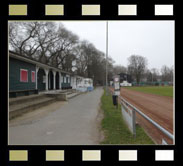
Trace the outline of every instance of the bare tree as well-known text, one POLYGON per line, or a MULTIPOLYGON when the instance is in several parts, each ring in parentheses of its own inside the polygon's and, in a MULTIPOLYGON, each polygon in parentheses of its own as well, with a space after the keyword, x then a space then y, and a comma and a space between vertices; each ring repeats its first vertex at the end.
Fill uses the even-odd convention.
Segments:
POLYGON ((147 59, 144 57, 136 55, 133 55, 129 57, 128 60, 128 73, 132 75, 136 80, 136 81, 138 85, 146 69, 147 65, 147 59))
POLYGON ((164 81, 173 82, 173 70, 174 72, 173 66, 171 67, 169 67, 165 65, 164 66, 163 65, 161 69, 162 81, 164 81))
POLYGON ((89 60, 88 55, 89 57, 88 53, 87 48, 88 50, 88 44, 90 44, 86 41, 81 41, 74 49, 76 53, 76 61, 75 66, 77 70, 77 73, 80 75, 85 76, 87 71, 87 66, 89 62, 87 61, 89 60))
POLYGON ((123 73, 127 73, 127 68, 123 66, 119 65, 115 65, 113 68, 113 72, 115 75, 118 74, 123 73))
POLYGON ((70 64, 70 60, 72 61, 74 54, 72 53, 72 49, 74 45, 78 42, 78 37, 71 32, 66 29, 61 23, 59 27, 53 22, 10 22, 9 27, 9 33, 10 49, 22 55, 27 56, 28 56, 44 63, 50 64, 54 66, 59 67, 66 70, 69 68, 70 64))
POLYGON ((151 71, 151 82, 157 81, 158 79, 159 74, 159 70, 155 68, 152 68, 151 71))
POLYGON ((36 52, 39 47, 39 46, 36 40, 35 40, 37 36, 37 28, 39 28, 39 23, 37 22, 10 22, 9 25, 9 37, 10 49, 22 55, 26 55, 27 56, 32 57, 32 55, 36 52))
POLYGON ((78 36, 74 34, 70 31, 68 31, 61 23, 60 25, 57 32, 56 31, 56 36, 55 40, 57 41, 52 42, 51 48, 49 48, 50 56, 49 55, 49 60, 50 64, 51 64, 64 70, 67 70, 68 72, 69 65, 71 68, 72 64, 72 61, 75 59, 74 47, 78 44, 79 40, 78 36))
MULTIPOLYGON (((96 49, 94 45, 89 42, 85 40, 85 41, 80 42, 75 49, 76 55, 76 61, 75 65, 77 73, 80 75, 94 79, 94 84, 104 84, 105 80, 106 64, 105 54, 97 49, 96 49)), ((112 58, 109 57, 108 60, 108 72, 109 80, 111 76, 112 78, 113 72, 113 62, 112 58)))
POLYGON ((174 79, 173 81, 174 77, 174 67, 173 65, 170 69, 170 75, 172 86, 174 81, 174 79))

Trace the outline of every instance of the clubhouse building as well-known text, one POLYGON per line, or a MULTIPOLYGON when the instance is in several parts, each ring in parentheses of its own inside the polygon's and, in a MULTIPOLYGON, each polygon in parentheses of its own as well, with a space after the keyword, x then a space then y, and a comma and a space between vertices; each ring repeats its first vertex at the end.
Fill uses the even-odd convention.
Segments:
POLYGON ((86 80, 89 80, 90 84, 91 85, 88 85, 93 87, 93 80, 89 78, 85 78, 77 75, 73 75, 73 74, 43 63, 37 61, 33 59, 23 56, 11 51, 9 51, 9 91, 10 97, 15 97, 21 95, 28 95, 34 93, 38 93, 41 91, 59 90, 66 89, 77 89, 83 87, 85 87, 86 80))

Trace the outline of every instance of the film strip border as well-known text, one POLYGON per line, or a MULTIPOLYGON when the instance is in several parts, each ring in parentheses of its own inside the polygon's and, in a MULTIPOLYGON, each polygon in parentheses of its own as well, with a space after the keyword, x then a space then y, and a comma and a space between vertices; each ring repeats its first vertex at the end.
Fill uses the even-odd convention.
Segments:
MULTIPOLYGON (((42 4, 41 7, 41 14, 44 16, 66 16, 68 15, 67 11, 69 6, 62 3, 60 4, 42 4)), ((139 15, 139 10, 143 7, 139 7, 140 5, 133 3, 135 4, 124 4, 120 3, 122 4, 117 4, 115 5, 115 9, 117 10, 114 15, 114 16, 118 17, 125 16, 134 16, 138 17, 139 15)), ((78 16, 82 16, 86 18, 86 16, 103 16, 103 11, 102 9, 104 6, 100 4, 81 4, 77 10, 80 11, 76 13, 76 17, 79 12, 81 14, 78 16)), ((157 16, 155 17, 162 16, 174 16, 174 4, 155 4, 147 7, 151 7, 151 16, 157 16)), ((9 4, 8 7, 8 15, 11 16, 28 16, 32 14, 32 6, 27 4, 9 4)))
MULTIPOLYGON (((96 161, 101 162, 104 160, 106 161, 107 158, 115 161, 115 163, 118 162, 125 162, 131 161, 136 162, 145 160, 144 155, 144 153, 140 153, 138 152, 140 151, 131 149, 132 150, 127 149, 129 150, 116 150, 115 153, 111 154, 111 151, 99 150, 83 150, 77 151, 77 155, 76 156, 76 151, 72 151, 75 153, 76 157, 78 156, 80 157, 76 160, 82 162, 86 162, 96 161)), ((41 150, 42 154, 39 161, 43 163, 44 162, 66 162, 67 160, 71 160, 71 158, 73 159, 67 150, 41 150)), ((32 155, 33 151, 29 150, 9 150, 9 155, 8 153, 9 158, 9 162, 27 162, 34 159, 34 155, 32 155)), ((153 161, 157 162, 160 161, 164 161, 173 162, 174 160, 174 150, 155 150, 153 156, 150 152, 149 155, 150 157, 147 159, 152 159, 148 161, 153 161)))
MULTIPOLYGON (((149 161, 153 161, 159 163, 159 161, 165 161, 171 162, 175 161, 176 153, 176 149, 174 152, 173 148, 166 149, 162 149, 158 148, 157 150, 152 149, 144 148, 144 150, 140 148, 136 149, 133 147, 127 150, 122 150, 116 149, 111 152, 109 147, 104 147, 101 151, 99 147, 94 150, 82 150, 74 149, 45 150, 44 151, 45 147, 41 147, 37 152, 34 148, 28 150, 22 149, 17 150, 13 149, 7 151, 9 165, 19 165, 23 162, 24 165, 29 165, 29 162, 37 159, 35 155, 40 154, 42 157, 36 162, 41 163, 50 163, 57 162, 61 163, 70 161, 77 158, 77 162, 89 162, 96 161, 100 163, 111 160, 113 163, 113 160, 116 164, 119 162, 129 162, 131 161, 136 162, 140 162, 145 160, 149 162, 149 161), (149 157, 145 159, 144 154, 149 152, 149 157), (75 156, 71 156, 75 154, 73 153, 77 153, 75 156), (111 156, 111 159, 106 157, 111 156)), ((38 14, 37 12, 38 7, 40 9, 39 14, 45 18, 49 16, 58 16, 60 20, 65 17, 70 15, 68 11, 69 10, 69 5, 64 3, 58 4, 38 4, 34 15, 38 14)), ((113 4, 115 11, 112 15, 121 19, 122 19, 126 16, 135 18, 141 16, 145 16, 146 12, 142 14, 140 11, 144 6, 141 4, 121 4, 113 4)), ((93 4, 83 4, 77 5, 76 9, 72 13, 76 11, 76 16, 81 17, 83 16, 84 19, 89 18, 86 16, 96 16, 93 18, 99 18, 104 15, 106 11, 109 7, 103 12, 104 5, 95 3, 93 4)), ((169 18, 175 15, 174 3, 164 4, 157 3, 148 5, 150 9, 147 15, 156 18, 160 16, 168 17, 169 18)), ((11 17, 8 18, 13 18, 10 16, 22 16, 23 19, 28 16, 32 16, 32 7, 35 6, 28 3, 21 3, 17 4, 17 3, 9 3, 7 15, 11 17)), ((148 11, 148 9, 144 10, 148 11)))

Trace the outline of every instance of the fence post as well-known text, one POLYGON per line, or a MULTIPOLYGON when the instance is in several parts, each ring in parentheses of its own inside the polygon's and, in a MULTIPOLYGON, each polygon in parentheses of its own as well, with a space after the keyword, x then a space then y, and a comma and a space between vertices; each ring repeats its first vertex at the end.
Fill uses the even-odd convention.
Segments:
POLYGON ((133 123, 133 134, 136 139, 136 113, 134 109, 132 109, 132 113, 133 123))

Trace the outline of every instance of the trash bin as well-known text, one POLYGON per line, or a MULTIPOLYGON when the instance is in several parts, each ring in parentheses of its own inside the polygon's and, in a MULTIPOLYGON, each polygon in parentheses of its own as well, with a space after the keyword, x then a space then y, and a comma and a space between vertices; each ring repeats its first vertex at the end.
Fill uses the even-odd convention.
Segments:
POLYGON ((118 103, 117 102, 117 95, 113 95, 112 97, 113 101, 113 105, 115 105, 115 107, 118 103))

